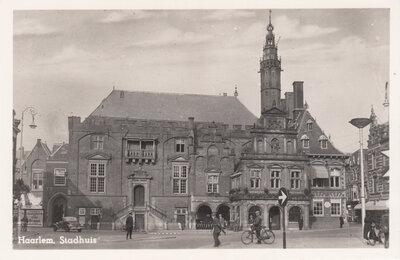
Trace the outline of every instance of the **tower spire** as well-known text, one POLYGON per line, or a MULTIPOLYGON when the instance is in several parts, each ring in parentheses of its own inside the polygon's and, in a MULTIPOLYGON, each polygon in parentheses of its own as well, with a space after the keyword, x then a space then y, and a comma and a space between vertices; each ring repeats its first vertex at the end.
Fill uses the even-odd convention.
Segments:
POLYGON ((269 24, 271 24, 271 14, 272 12, 270 8, 269 13, 269 24))

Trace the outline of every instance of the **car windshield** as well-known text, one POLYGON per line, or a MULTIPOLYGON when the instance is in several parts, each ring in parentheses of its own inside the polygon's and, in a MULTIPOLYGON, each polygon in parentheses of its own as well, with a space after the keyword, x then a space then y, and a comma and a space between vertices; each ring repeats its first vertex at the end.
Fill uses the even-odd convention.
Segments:
POLYGON ((77 222, 77 221, 76 217, 64 217, 63 220, 69 222, 77 222))

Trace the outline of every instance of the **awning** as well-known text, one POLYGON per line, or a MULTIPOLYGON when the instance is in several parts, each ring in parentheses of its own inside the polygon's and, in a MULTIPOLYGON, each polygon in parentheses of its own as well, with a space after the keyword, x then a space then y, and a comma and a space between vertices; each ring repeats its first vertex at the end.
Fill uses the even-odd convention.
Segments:
POLYGON ((325 166, 321 165, 312 165, 312 175, 313 179, 317 178, 321 178, 325 179, 329 178, 329 174, 327 168, 325 166))
MULTIPOLYGON (((366 206, 366 210, 373 211, 385 210, 389 210, 388 201, 386 200, 382 200, 378 201, 368 201, 365 206, 366 206)), ((361 203, 355 206, 354 209, 361 209, 361 203)))

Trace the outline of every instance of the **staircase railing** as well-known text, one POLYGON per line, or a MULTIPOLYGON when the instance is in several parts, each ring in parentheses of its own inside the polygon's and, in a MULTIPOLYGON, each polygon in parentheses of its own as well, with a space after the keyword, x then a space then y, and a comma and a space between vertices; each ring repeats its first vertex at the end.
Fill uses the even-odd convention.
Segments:
POLYGON ((164 210, 160 209, 155 206, 148 203, 147 202, 147 207, 150 212, 151 213, 156 216, 164 220, 165 221, 169 222, 170 220, 167 215, 167 214, 164 210))

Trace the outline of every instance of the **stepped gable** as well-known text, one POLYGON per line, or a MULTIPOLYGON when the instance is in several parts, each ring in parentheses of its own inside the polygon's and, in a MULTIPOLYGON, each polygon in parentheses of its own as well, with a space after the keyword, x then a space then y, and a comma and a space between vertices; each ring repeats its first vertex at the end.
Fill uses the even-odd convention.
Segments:
POLYGON ((195 121, 200 122, 219 122, 231 125, 251 125, 255 123, 257 119, 236 97, 230 96, 218 96, 190 94, 178 94, 128 91, 118 90, 113 90, 89 116, 114 117, 122 117, 135 119, 158 120, 183 121, 187 121, 189 117, 194 117, 195 121))
POLYGON ((303 151, 307 154, 335 155, 341 155, 345 154, 336 148, 335 148, 328 136, 326 136, 324 132, 316 122, 314 118, 311 115, 308 110, 303 110, 299 115, 296 121, 299 141, 305 134, 309 139, 309 148, 303 148, 300 146, 303 151), (322 136, 325 136, 328 144, 326 149, 322 149, 319 141, 322 136), (307 123, 312 123, 312 129, 308 130, 307 123))

